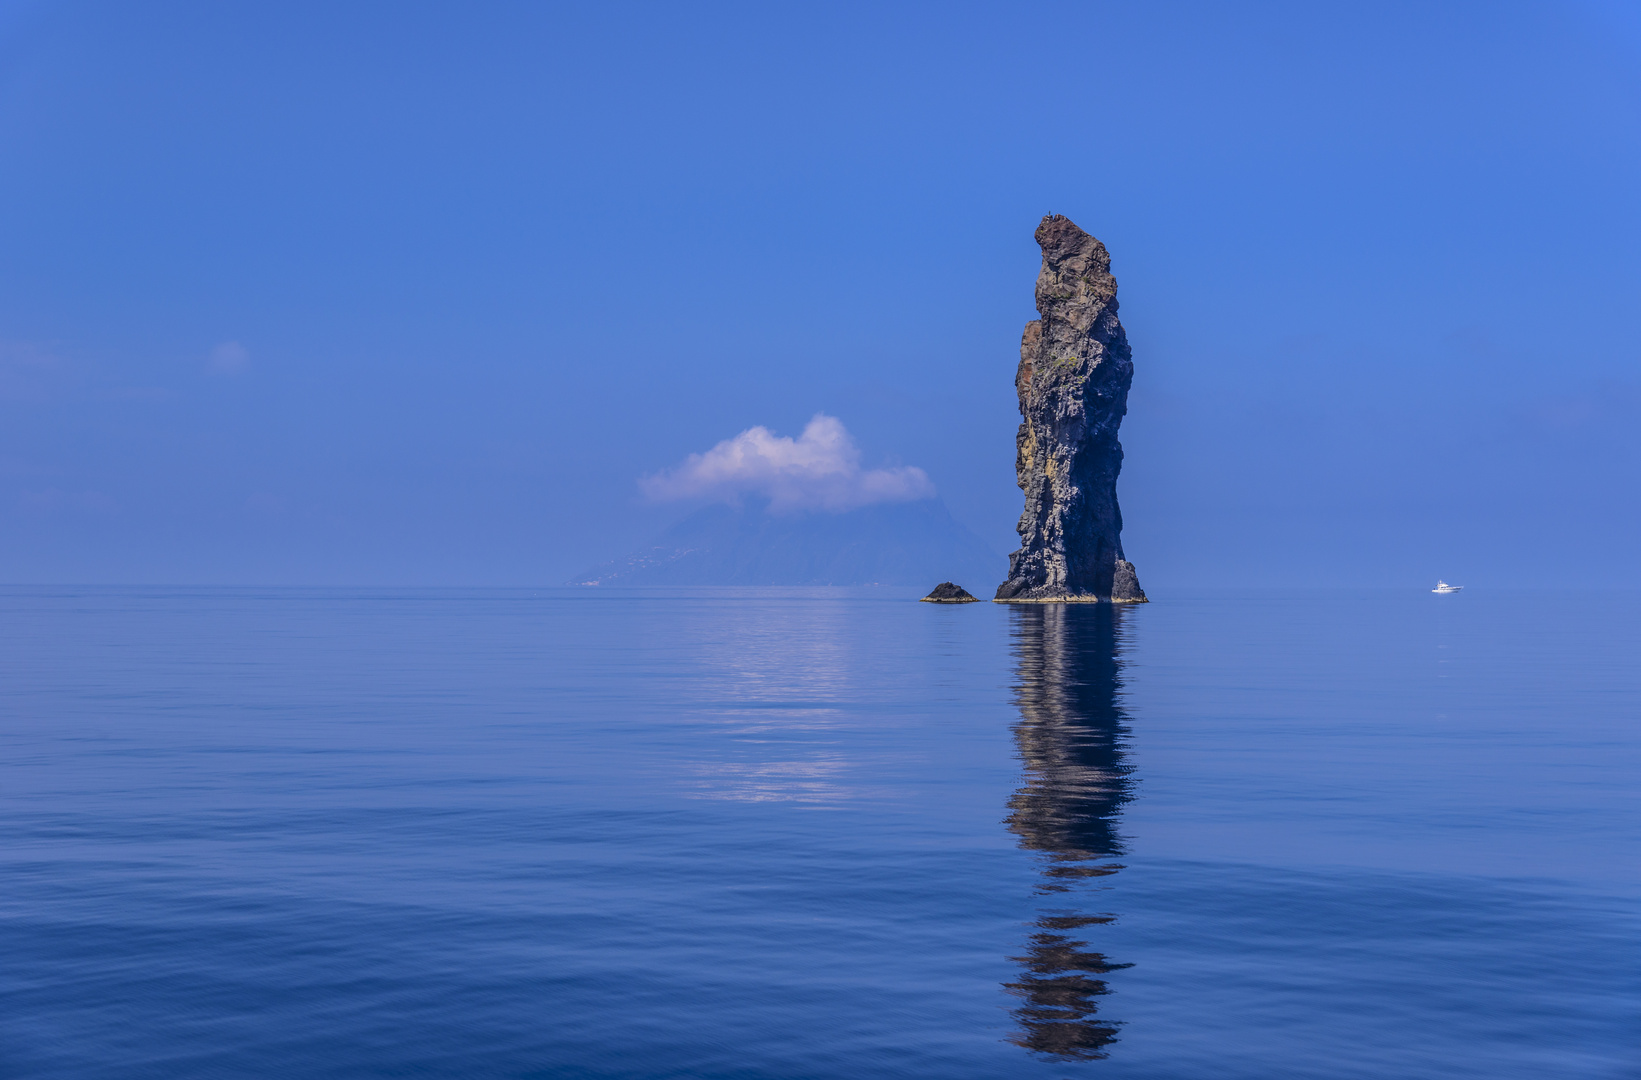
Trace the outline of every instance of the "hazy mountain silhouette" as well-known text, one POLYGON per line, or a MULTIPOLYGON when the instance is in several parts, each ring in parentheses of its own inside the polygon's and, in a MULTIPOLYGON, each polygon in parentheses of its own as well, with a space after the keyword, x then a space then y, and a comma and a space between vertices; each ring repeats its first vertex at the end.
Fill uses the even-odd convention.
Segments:
POLYGON ((651 545, 579 576, 571 583, 614 585, 927 585, 948 579, 988 592, 1007 574, 1007 560, 954 519, 938 498, 870 506, 840 513, 771 514, 766 503, 746 502, 740 506, 712 505, 695 512, 667 530, 651 545))

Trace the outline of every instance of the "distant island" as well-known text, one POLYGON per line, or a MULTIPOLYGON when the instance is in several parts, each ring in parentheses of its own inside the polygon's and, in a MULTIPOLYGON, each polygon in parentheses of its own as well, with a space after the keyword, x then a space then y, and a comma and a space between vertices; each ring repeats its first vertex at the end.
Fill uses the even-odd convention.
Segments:
POLYGON ((767 501, 748 497, 738 505, 711 505, 698 510, 661 534, 654 542, 624 558, 594 568, 572 580, 572 584, 623 586, 761 585, 914 585, 926 588, 931 580, 994 580, 1004 567, 1004 558, 953 518, 940 498, 871 505, 841 512, 774 512, 767 501))
POLYGON ((1034 294, 1040 318, 1026 324, 1015 382, 1022 421, 1017 434, 1016 475, 1026 501, 1018 527, 1023 546, 1010 557, 1008 579, 996 589, 996 602, 1147 602, 1132 564, 1126 560, 1121 541, 1122 520, 1115 489, 1124 455, 1117 434, 1126 409, 1133 368, 1130 349, 1118 317, 1117 286, 1106 247, 1062 215, 1044 216, 1034 235, 1044 255, 1034 294))

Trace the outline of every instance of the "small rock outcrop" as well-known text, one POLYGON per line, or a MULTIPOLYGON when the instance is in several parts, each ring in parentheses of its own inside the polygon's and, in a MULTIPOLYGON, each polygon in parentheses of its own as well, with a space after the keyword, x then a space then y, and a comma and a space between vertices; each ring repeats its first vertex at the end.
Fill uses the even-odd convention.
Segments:
POLYGON ((942 603, 967 603, 978 602, 978 598, 969 593, 961 587, 949 581, 938 585, 926 596, 919 602, 942 603))
POLYGON ((1118 317, 1117 288, 1105 246, 1062 215, 1044 216, 1034 235, 1044 256, 1034 295, 1041 318, 1025 325, 1016 384, 1022 420, 1017 437, 1017 481, 1026 498, 1018 529, 1023 547, 1011 555, 1009 577, 995 593, 998 602, 1147 602, 1132 564, 1125 560, 1120 537, 1122 522, 1115 489, 1123 458, 1117 432, 1123 418, 1133 371, 1129 345, 1118 317))

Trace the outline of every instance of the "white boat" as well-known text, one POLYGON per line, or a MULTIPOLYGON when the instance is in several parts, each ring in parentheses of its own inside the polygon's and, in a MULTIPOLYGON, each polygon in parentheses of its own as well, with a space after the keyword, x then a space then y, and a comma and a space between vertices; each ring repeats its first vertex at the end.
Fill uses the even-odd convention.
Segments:
POLYGON ((1454 585, 1450 585, 1443 581, 1438 580, 1437 587, 1431 591, 1439 594, 1454 593, 1462 590, 1463 586, 1454 585))

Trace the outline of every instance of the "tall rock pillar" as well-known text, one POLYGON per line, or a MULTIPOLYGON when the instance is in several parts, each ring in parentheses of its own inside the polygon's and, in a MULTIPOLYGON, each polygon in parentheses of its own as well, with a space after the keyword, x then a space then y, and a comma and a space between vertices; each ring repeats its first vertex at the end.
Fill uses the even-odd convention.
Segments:
POLYGON ((1117 284, 1110 271, 1106 246, 1061 215, 1044 216, 1034 235, 1044 255, 1034 294, 1041 318, 1025 325, 1016 382, 1022 421, 1017 437, 1017 481, 1026 499, 1018 528, 1023 547, 1011 556, 1009 578, 999 587, 994 599, 1004 602, 1147 602, 1131 564, 1125 560, 1120 537, 1122 523, 1115 487, 1124 456, 1118 437, 1132 376, 1131 351, 1118 317, 1117 284))

